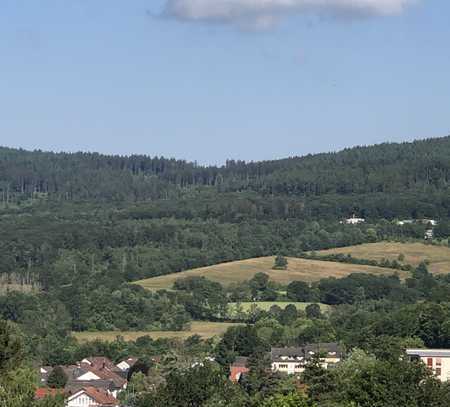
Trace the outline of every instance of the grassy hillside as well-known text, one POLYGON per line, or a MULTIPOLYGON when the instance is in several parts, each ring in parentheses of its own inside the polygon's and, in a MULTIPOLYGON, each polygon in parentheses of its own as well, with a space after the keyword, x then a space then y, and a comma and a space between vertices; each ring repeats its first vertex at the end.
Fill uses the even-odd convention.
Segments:
POLYGON ((210 338, 216 336, 222 335, 229 327, 239 325, 234 323, 194 321, 191 325, 190 329, 185 331, 142 331, 138 332, 124 331, 92 332, 74 332, 73 335, 78 341, 83 342, 92 341, 97 339, 105 341, 114 341, 118 336, 122 336, 127 341, 133 340, 133 341, 142 336, 149 336, 154 339, 166 338, 173 339, 186 339, 191 336, 195 335, 199 335, 203 338, 210 338))
POLYGON ((288 258, 288 270, 271 270, 274 263, 274 257, 269 257, 255 258, 251 259, 225 263, 215 265, 157 277, 139 281, 135 283, 151 290, 166 289, 172 288, 174 282, 178 279, 190 276, 202 276, 225 285, 235 282, 240 282, 251 279, 255 273, 260 272, 267 273, 272 281, 283 284, 288 284, 292 281, 297 280, 312 282, 328 277, 343 277, 349 274, 356 273, 393 274, 393 270, 379 267, 347 264, 334 262, 311 260, 295 258, 288 258))
POLYGON ((317 252, 319 255, 343 253, 344 254, 351 254, 354 258, 381 260, 384 258, 391 260, 397 259, 401 253, 405 256, 403 263, 416 266, 421 262, 426 260, 429 261, 429 270, 434 273, 450 273, 450 248, 443 246, 435 246, 417 243, 380 242, 327 250, 317 252))

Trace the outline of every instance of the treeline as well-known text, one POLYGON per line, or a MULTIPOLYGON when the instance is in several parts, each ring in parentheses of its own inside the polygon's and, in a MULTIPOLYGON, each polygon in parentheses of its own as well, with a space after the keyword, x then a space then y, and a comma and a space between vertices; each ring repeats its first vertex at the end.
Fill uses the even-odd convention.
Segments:
MULTIPOLYGON (((228 161, 223 167, 206 167, 180 160, 143 156, 109 156, 93 153, 48 153, 40 151, 31 152, 4 148, 0 149, 0 196, 4 205, 46 197, 55 200, 137 201, 188 198, 199 191, 212 191, 213 195, 231 193, 253 193, 260 197, 280 196, 294 198, 284 209, 285 216, 299 213, 305 203, 309 216, 322 207, 314 200, 318 197, 324 197, 324 205, 328 206, 327 200, 338 200, 348 214, 357 210, 363 217, 380 216, 380 207, 385 208, 384 217, 401 216, 447 216, 450 204, 447 192, 450 175, 450 137, 399 144, 383 144, 371 147, 358 147, 335 153, 312 155, 281 160, 251 163, 228 161), (411 197, 417 197, 415 204, 411 197)), ((229 203, 233 200, 230 195, 224 195, 229 203)), ((330 215, 331 206, 325 210, 330 215)), ((261 210, 257 205, 256 212, 261 210)))
POLYGON ((390 260, 385 258, 380 260, 355 258, 351 254, 347 254, 339 253, 333 254, 319 255, 315 252, 308 252, 300 255, 299 257, 307 259, 324 261, 337 262, 349 264, 367 265, 372 266, 387 268, 391 268, 395 270, 411 271, 413 270, 413 266, 409 264, 403 264, 399 259, 390 260))

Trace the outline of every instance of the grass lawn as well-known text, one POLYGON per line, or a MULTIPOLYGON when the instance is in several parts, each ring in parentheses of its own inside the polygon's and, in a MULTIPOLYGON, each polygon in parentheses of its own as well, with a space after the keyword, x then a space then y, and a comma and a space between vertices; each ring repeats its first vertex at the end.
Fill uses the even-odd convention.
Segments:
POLYGON ((216 322, 192 321, 190 330, 184 331, 157 331, 145 332, 119 331, 97 332, 74 332, 73 335, 77 340, 81 342, 92 341, 98 339, 106 341, 114 341, 117 336, 122 336, 126 340, 135 340, 140 337, 147 335, 154 339, 164 338, 177 339, 185 339, 196 334, 201 336, 203 338, 209 338, 222 335, 229 327, 238 325, 240 324, 216 322))
POLYGON ((353 273, 365 273, 389 275, 393 274, 393 270, 385 268, 371 266, 347 264, 336 262, 321 261, 296 258, 288 258, 288 266, 287 270, 273 270, 274 257, 272 256, 218 264, 216 265, 156 277, 135 282, 148 290, 168 289, 172 288, 174 282, 178 279, 190 276, 203 276, 211 280, 216 281, 224 285, 228 285, 234 282, 240 282, 251 279, 256 272, 263 272, 269 275, 271 280, 286 285, 295 280, 310 282, 317 281, 326 277, 343 277, 353 273))
POLYGON ((354 246, 318 251, 317 254, 321 255, 341 253, 350 254, 355 258, 366 259, 380 260, 384 258, 391 260, 397 259, 400 254, 405 256, 403 263, 416 266, 422 261, 426 260, 430 261, 429 270, 434 273, 450 273, 450 248, 443 246, 428 245, 421 243, 408 243, 386 242, 379 242, 354 246))

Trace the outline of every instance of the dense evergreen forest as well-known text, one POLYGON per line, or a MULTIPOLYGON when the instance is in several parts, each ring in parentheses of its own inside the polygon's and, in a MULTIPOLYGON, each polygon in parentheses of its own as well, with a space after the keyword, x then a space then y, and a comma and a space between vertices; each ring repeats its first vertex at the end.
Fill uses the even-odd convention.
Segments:
POLYGON ((450 173, 450 137, 398 144, 385 144, 369 147, 356 147, 339 152, 252 163, 229 161, 222 167, 205 167, 184 161, 136 155, 128 157, 102 155, 94 153, 57 154, 38 151, 31 152, 5 148, 0 149, 0 188, 3 205, 45 198, 52 201, 137 202, 153 202, 149 216, 167 216, 216 218, 230 212, 252 217, 264 216, 285 217, 323 217, 348 215, 355 211, 363 216, 391 218, 396 216, 413 217, 427 216, 438 217, 447 216, 450 206, 447 192, 450 173))

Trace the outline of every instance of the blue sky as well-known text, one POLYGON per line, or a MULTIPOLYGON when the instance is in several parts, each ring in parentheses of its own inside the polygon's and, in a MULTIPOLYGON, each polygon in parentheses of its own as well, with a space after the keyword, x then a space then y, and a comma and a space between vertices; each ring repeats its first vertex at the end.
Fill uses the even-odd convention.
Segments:
POLYGON ((0 145, 60 151, 96 151, 121 154, 140 153, 196 160, 200 163, 222 163, 228 158, 251 160, 269 159, 339 149, 347 146, 442 136, 450 134, 450 1, 439 0, 264 0, 269 6, 261 7, 262 0, 0 0, 0 145))

